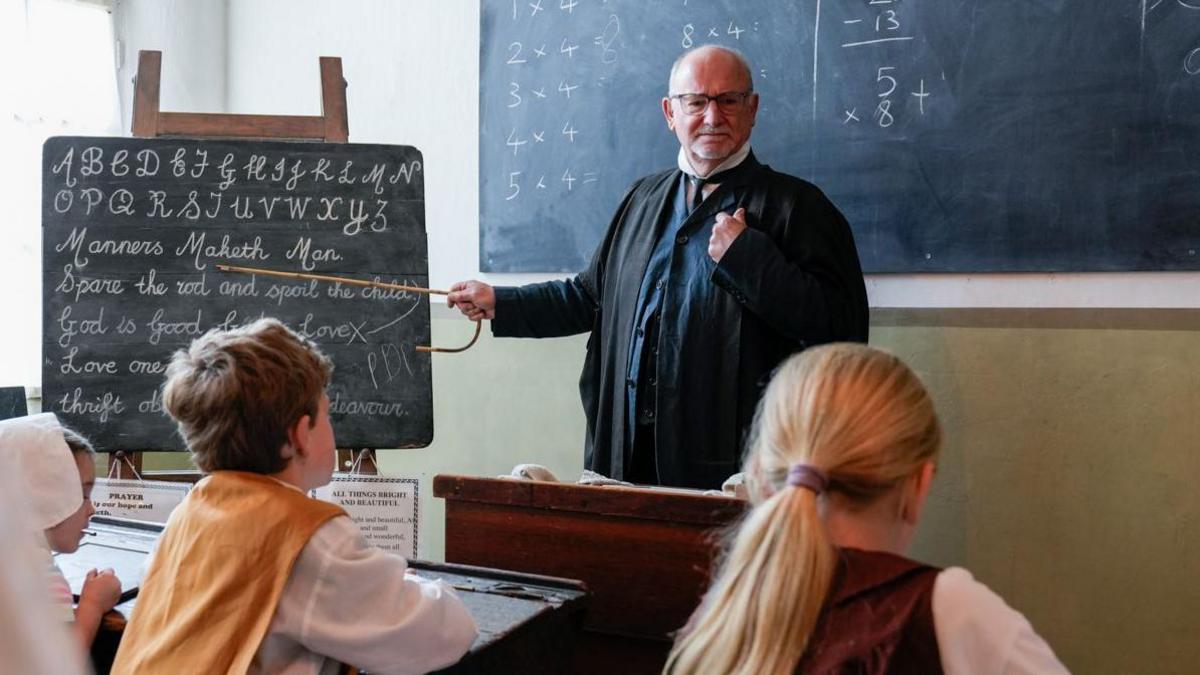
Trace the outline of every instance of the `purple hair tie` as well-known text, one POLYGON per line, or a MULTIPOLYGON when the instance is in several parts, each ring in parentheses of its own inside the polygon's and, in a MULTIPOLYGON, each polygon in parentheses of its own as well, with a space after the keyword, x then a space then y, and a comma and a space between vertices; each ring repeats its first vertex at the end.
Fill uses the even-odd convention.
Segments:
POLYGON ((826 473, 808 464, 802 463, 795 463, 789 469, 786 483, 790 486, 808 488, 818 495, 825 491, 829 483, 829 479, 826 473))

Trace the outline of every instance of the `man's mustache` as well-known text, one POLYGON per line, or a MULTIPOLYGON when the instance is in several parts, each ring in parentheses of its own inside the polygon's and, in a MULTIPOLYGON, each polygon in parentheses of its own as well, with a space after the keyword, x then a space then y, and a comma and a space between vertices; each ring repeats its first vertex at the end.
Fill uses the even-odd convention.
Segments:
POLYGON ((723 126, 712 126, 704 125, 697 130, 697 134, 726 134, 730 133, 729 127, 723 126))

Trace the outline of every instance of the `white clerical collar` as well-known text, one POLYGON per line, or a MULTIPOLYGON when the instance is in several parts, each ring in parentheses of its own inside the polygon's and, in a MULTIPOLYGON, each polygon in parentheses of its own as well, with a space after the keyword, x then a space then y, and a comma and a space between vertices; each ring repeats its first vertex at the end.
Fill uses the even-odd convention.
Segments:
POLYGON ((681 145, 678 156, 678 168, 685 174, 702 179, 728 169, 738 166, 750 154, 750 144, 748 139, 736 152, 708 173, 701 174, 692 166, 683 147, 681 145))

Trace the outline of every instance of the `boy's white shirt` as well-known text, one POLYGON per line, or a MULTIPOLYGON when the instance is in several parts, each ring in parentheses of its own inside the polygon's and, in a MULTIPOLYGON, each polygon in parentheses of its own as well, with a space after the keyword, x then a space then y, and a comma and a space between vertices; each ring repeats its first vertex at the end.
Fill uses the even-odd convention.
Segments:
POLYGON ((423 580, 407 574, 406 560, 367 544, 356 524, 347 516, 338 516, 321 526, 303 549, 289 577, 267 635, 260 646, 250 673, 284 673, 292 675, 338 672, 336 659, 372 673, 401 675, 423 673, 452 665, 467 651, 477 635, 476 624, 455 592, 441 580, 423 580))
POLYGON ((995 593, 978 581, 965 569, 952 567, 941 571, 935 581, 932 598, 932 609, 941 662, 945 675, 1024 675, 1069 673, 1046 642, 1035 632, 1027 619, 1022 614, 1011 608, 995 593))
MULTIPOLYGON (((474 619, 450 586, 439 580, 425 580, 407 573, 407 560, 366 543, 356 523, 348 516, 337 516, 320 526, 303 548, 292 569, 271 622, 248 673, 253 674, 312 675, 337 674, 340 661, 379 675, 403 675, 424 673, 455 664, 471 646, 478 632, 474 619)), ((281 484, 301 492, 300 488, 275 478, 281 484)), ((154 553, 145 561, 148 568, 154 553)))

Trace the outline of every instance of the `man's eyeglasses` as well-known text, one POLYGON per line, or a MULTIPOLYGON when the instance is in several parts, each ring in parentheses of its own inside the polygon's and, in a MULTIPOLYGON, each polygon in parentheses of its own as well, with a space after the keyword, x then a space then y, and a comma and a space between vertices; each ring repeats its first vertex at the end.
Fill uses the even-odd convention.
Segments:
POLYGON ((724 114, 731 115, 736 114, 742 111, 748 98, 754 92, 724 92, 711 96, 700 93, 690 93, 671 95, 667 97, 679 101, 681 110, 688 115, 701 115, 708 107, 710 101, 715 101, 719 110, 724 114))

